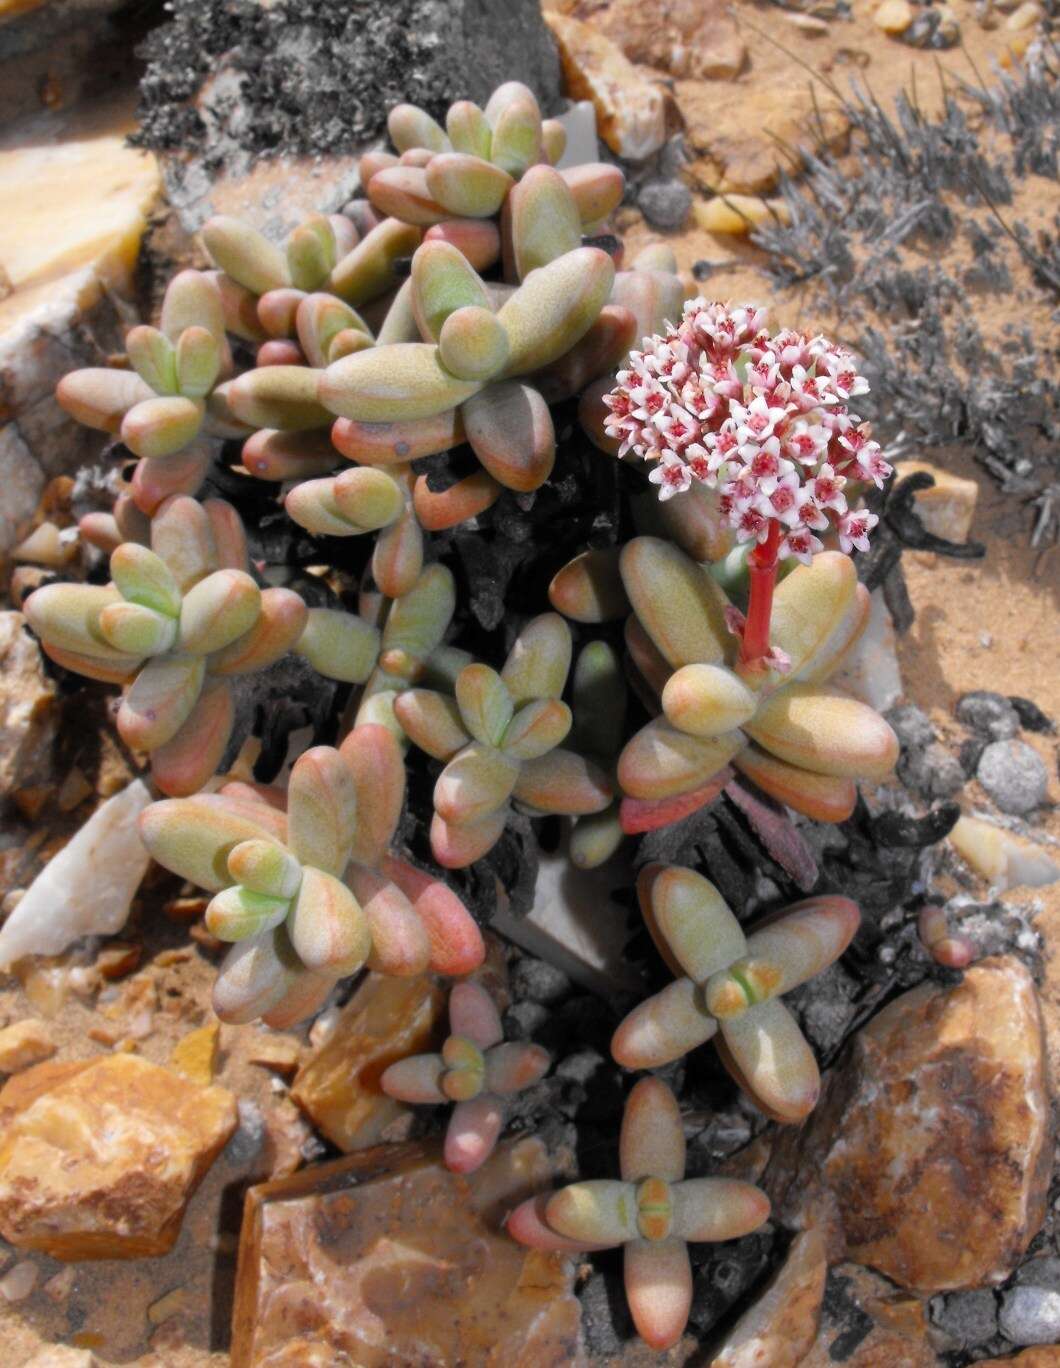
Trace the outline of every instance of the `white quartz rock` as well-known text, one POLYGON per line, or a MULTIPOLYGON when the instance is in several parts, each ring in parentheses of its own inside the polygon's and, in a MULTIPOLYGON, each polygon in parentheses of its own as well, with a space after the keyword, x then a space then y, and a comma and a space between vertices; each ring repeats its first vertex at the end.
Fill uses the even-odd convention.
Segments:
POLYGON ((57 955, 79 937, 91 934, 114 934, 125 924, 133 898, 149 864, 149 856, 139 837, 138 818, 152 800, 145 782, 137 779, 103 803, 66 846, 45 866, 0 929, 0 968, 30 954, 57 955))

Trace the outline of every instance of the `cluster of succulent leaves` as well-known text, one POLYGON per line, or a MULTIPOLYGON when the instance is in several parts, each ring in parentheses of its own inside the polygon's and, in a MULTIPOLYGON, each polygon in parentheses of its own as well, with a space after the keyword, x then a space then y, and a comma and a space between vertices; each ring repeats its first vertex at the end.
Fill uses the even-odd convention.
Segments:
MULTIPOLYGON (((772 614, 772 637, 790 671, 743 669, 728 622, 747 602, 747 558, 724 525, 716 494, 699 486, 661 506, 635 469, 622 515, 550 580, 547 611, 508 631, 503 662, 452 625, 464 621, 450 558, 454 528, 475 535, 495 505, 527 509, 554 472, 558 413, 579 423, 585 447, 615 456, 602 400, 629 351, 680 314, 684 292, 670 249, 651 246, 621 270, 621 245, 602 229, 623 195, 622 173, 608 164, 557 170, 565 136, 522 85, 505 85, 482 110, 463 100, 441 126, 410 105, 391 111, 393 153, 369 152, 360 165, 365 195, 341 215, 310 215, 280 247, 233 218, 211 219, 201 237, 215 269, 180 273, 166 292, 159 326, 132 329, 125 367, 77 371, 60 382, 58 399, 78 419, 115 436, 140 460, 111 512, 87 515, 81 535, 110 556, 107 583, 51 583, 28 597, 24 611, 56 664, 125 689, 117 723, 129 747, 148 754, 163 799, 143 815, 143 840, 160 864, 211 894, 206 927, 231 946, 213 996, 222 1019, 290 1025, 317 1011, 339 979, 367 966, 385 974, 466 976, 484 959, 482 934, 445 875, 488 857, 511 821, 558 815, 571 822, 570 858, 585 867, 603 864, 625 837, 668 826, 714 799, 736 770, 773 798, 819 821, 842 821, 854 808, 856 779, 882 777, 895 759, 895 736, 870 708, 827 686, 867 626, 868 598, 848 557, 831 550, 781 575, 772 614), (285 785, 211 781, 231 748, 234 679, 266 670, 289 652, 355 690, 344 713, 339 747, 315 746, 297 757, 285 785), (334 566, 336 539, 368 536, 356 612, 307 602, 284 566, 249 560, 243 523, 229 503, 195 497, 213 475, 220 442, 239 440, 238 488, 266 490, 321 552, 309 565, 334 566), (434 792, 429 854, 404 818, 407 775, 428 775, 434 792), (417 463, 462 452, 455 479, 438 487, 417 463)), ((712 885, 693 871, 650 867, 638 883, 646 923, 678 981, 635 1010, 615 1033, 614 1058, 628 1068, 658 1068, 711 1037, 758 1106, 782 1121, 801 1120, 817 1096, 817 1063, 779 997, 842 954, 858 921, 845 898, 815 898, 747 937, 712 885)), ((639 1329, 655 1345, 673 1343, 688 1317, 688 1239, 730 1239, 762 1223, 769 1204, 749 1185, 685 1178, 683 1140, 673 1095, 651 1078, 632 1090, 623 1128, 621 1183, 579 1184, 513 1215, 511 1233, 545 1249, 590 1249, 625 1243, 627 1288, 639 1329)), ((464 982, 451 995, 451 1035, 441 1052, 393 1064, 383 1086, 410 1102, 456 1101, 446 1159, 466 1173, 484 1161, 503 1127, 503 1097, 539 1080, 550 1062, 537 1046, 503 1043, 496 1009, 478 986, 464 982)))

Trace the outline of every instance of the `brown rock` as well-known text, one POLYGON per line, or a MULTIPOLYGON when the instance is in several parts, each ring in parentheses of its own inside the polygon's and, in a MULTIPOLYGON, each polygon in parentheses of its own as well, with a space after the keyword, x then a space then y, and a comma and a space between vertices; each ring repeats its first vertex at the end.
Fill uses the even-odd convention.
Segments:
POLYGON ((572 1294, 573 1266, 568 1258, 521 1248, 498 1228, 505 1214, 522 1199, 549 1186, 555 1173, 542 1143, 533 1137, 504 1143, 470 1181, 453 1174, 442 1165, 439 1148, 410 1145, 378 1147, 249 1191, 240 1245, 232 1350, 232 1368, 313 1368, 343 1364, 372 1368, 395 1364, 504 1364, 516 1368, 573 1368, 585 1364, 578 1303, 572 1294))
POLYGON ((727 79, 739 74, 746 60, 746 48, 729 7, 716 0, 615 0, 602 11, 589 0, 574 7, 572 12, 575 18, 589 18, 593 28, 609 37, 632 62, 654 67, 676 77, 727 79))
POLYGON ((596 28, 568 16, 547 12, 544 17, 558 47, 566 92, 574 100, 589 100, 594 106, 599 134, 614 153, 633 160, 644 159, 660 148, 666 137, 665 101, 662 91, 643 77, 613 42, 596 28))
POLYGON ((753 1306, 737 1321, 711 1363, 711 1368, 797 1368, 809 1350, 816 1336, 827 1271, 825 1240, 819 1232, 811 1230, 797 1236, 783 1266, 753 1306))
POLYGON ((1043 1221, 1052 1149, 1041 1012, 1031 976, 1019 960, 993 957, 968 970, 962 983, 948 990, 927 982, 891 1003, 860 1033, 844 1060, 832 1073, 817 1111, 802 1130, 780 1137, 763 1183, 774 1199, 779 1220, 797 1226, 821 1224, 828 1230, 832 1259, 847 1255, 881 1271, 904 1287, 925 1293, 977 1287, 1006 1278, 1043 1221))
POLYGON ((41 1251, 59 1259, 132 1258, 167 1253, 177 1238, 186 1202, 237 1125, 235 1098, 219 1087, 203 1088, 130 1054, 117 1054, 88 1061, 42 1064, 11 1079, 0 1093, 0 1233, 16 1247, 41 1251))
POLYGON ((52 1031, 46 1022, 33 1019, 25 1019, 0 1030, 0 1072, 15 1073, 49 1058, 55 1053, 57 1048, 52 1031))
POLYGON ((19 612, 1 612, 0 617, 0 795, 9 794, 23 786, 33 774, 50 772, 47 762, 57 726, 56 693, 54 684, 45 673, 40 648, 27 629, 25 617, 19 612))
POLYGON ((741 88, 739 100, 715 86, 699 82, 678 82, 676 97, 686 123, 685 138, 697 155, 688 172, 703 190, 719 193, 759 194, 776 186, 781 169, 791 170, 801 151, 840 147, 850 125, 835 96, 820 87, 812 91, 797 84, 757 82, 741 88))
POLYGON ((383 1072, 395 1060, 428 1050, 441 1041, 447 996, 432 978, 389 978, 370 972, 342 1013, 333 1033, 314 1051, 295 1078, 291 1094, 320 1130, 345 1153, 379 1143, 385 1129, 408 1109, 384 1095, 378 1083, 383 1072))
MULTIPOLYGON (((924 1302, 898 1291, 883 1278, 858 1265, 844 1264, 830 1271, 817 1337, 800 1363, 799 1368, 887 1368, 939 1368, 943 1361, 933 1347, 924 1302)), ((768 1368, 764 1362, 755 1368, 768 1368)))

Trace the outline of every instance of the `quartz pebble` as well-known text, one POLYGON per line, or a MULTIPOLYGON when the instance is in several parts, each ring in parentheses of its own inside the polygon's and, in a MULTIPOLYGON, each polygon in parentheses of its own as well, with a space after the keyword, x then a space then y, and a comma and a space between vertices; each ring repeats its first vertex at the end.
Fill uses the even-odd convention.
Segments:
POLYGON ((0 1280, 0 1293, 7 1302, 22 1301, 31 1294, 36 1284, 38 1276, 37 1266, 29 1261, 21 1261, 10 1269, 0 1280))
POLYGON ((694 207, 694 216, 699 227, 705 231, 736 236, 747 236, 763 222, 778 222, 785 225, 790 224, 790 210, 786 202, 780 199, 763 199, 759 197, 739 194, 727 194, 696 203, 694 207))
POLYGON ((1014 1344, 1021 1346, 1052 1345, 1060 1342, 1060 1259, 1048 1257, 1031 1260, 1018 1271, 1016 1285, 1003 1294, 999 1319, 1001 1333, 1014 1344))

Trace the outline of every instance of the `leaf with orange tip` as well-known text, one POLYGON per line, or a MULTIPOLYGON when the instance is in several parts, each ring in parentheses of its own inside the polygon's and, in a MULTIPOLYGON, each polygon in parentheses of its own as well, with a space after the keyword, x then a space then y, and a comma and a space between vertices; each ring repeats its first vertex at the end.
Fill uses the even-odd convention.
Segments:
POLYGON ((492 997, 481 985, 473 982, 465 982, 453 986, 449 1003, 450 1033, 470 1040, 482 1050, 487 1050, 503 1041, 503 1032, 499 1013, 492 997))
POLYGON ((531 1248, 568 1253, 592 1252, 613 1247, 610 1243, 596 1244, 571 1240, 554 1232, 547 1224, 545 1214, 550 1194, 544 1193, 523 1201, 508 1217, 505 1227, 509 1234, 520 1243, 531 1248))
POLYGON ((719 796, 732 777, 732 770, 726 767, 704 785, 672 798, 657 800, 643 800, 625 797, 620 801, 619 818, 623 833, 633 835, 659 829, 681 820, 704 807, 719 796))
POLYGON ((394 713, 405 732, 415 745, 437 760, 449 761, 472 740, 465 730, 455 699, 432 690, 422 689, 410 689, 399 694, 394 701, 394 713))
POLYGON ((404 893, 410 901, 428 936, 431 948, 430 967, 436 973, 453 976, 470 973, 482 963, 485 955, 485 947, 481 931, 459 897, 440 879, 417 869, 404 860, 388 855, 382 859, 381 869, 404 893))
POLYGON ((816 774, 788 763, 752 744, 747 746, 734 756, 732 765, 772 798, 817 821, 840 822, 850 817, 856 804, 857 788, 853 779, 816 774))
POLYGON ((197 493, 205 479, 212 461, 209 443, 195 444, 176 454, 166 457, 141 459, 138 463, 131 482, 132 495, 137 508, 152 517, 167 500, 180 495, 192 496, 197 493))
POLYGON ((555 613, 546 613, 532 619, 520 632, 501 671, 501 676, 516 706, 538 698, 559 698, 562 694, 570 667, 572 648, 570 630, 562 617, 555 613))
POLYGON ((436 782, 434 790, 434 805, 436 813, 447 823, 461 826, 474 825, 486 819, 505 805, 520 775, 519 765, 491 746, 473 741, 448 763, 436 782))
POLYGON ((266 668, 293 648, 304 632, 308 616, 306 605, 297 593, 280 587, 272 587, 261 591, 258 619, 250 629, 209 659, 209 669, 212 674, 233 675, 249 673, 266 668))
POLYGON ((262 1020, 268 1026, 276 1030, 287 1030, 319 1012, 337 982, 334 976, 313 974, 303 968, 293 978, 285 993, 274 1006, 262 1013, 262 1020))
POLYGON ((417 519, 425 531, 440 531, 448 529, 477 516, 492 506, 503 492, 502 486, 485 470, 480 470, 440 491, 431 491, 426 475, 417 477, 413 492, 413 503, 417 519))
POLYGON ((467 438, 488 473, 503 486, 518 492, 528 492, 538 488, 551 474, 555 457, 556 438, 550 410, 539 392, 531 386, 511 380, 492 384, 469 398, 463 406, 463 416, 467 438))
POLYGON ((399 599, 414 589, 423 569, 424 540, 422 531, 413 512, 410 499, 398 517, 378 535, 371 563, 373 579, 388 598, 399 599))
POLYGON ((671 1347, 680 1340, 688 1321, 692 1297, 691 1269, 686 1242, 674 1236, 660 1241, 635 1240, 627 1244, 624 1251, 624 1284, 629 1308, 639 1335, 652 1348, 660 1351, 671 1347))
POLYGON ((638 1081, 626 1101, 619 1142, 621 1174, 625 1182, 636 1182, 649 1176, 660 1178, 672 1183, 683 1178, 685 1169, 685 1142, 679 1107, 671 1089, 659 1079, 645 1078, 638 1081))
POLYGON ((898 741, 892 729, 876 711, 860 701, 821 685, 794 683, 785 686, 763 702, 753 720, 745 725, 747 733, 761 746, 789 764, 839 778, 882 779, 891 772, 898 757, 898 741))
POLYGON ((261 820, 217 796, 201 795, 193 798, 163 800, 152 804, 142 814, 139 824, 141 839, 152 857, 171 872, 209 892, 216 892, 234 883, 226 862, 232 850, 243 841, 271 837, 266 808, 261 820))
POLYGON ((820 1075, 813 1053, 792 1014, 778 998, 753 1007, 736 1018, 722 1022, 717 1044, 722 1061, 759 1108, 768 1116, 783 1123, 798 1124, 813 1110, 820 1093, 820 1075))
POLYGON ((502 1096, 520 1091, 537 1083, 546 1073, 552 1060, 547 1051, 533 1043, 521 1042, 499 1043, 487 1052, 485 1086, 491 1092, 502 1096))
POLYGON ((283 927, 278 927, 237 942, 232 947, 221 966, 213 987, 213 1008, 218 1017, 228 1024, 245 1024, 277 1007, 296 980, 300 967, 283 927))
POLYGON ((493 1151, 503 1125, 503 1113, 499 1100, 486 1093, 470 1100, 458 1102, 449 1121, 443 1151, 445 1164, 451 1171, 462 1174, 472 1173, 482 1165, 493 1151))
POLYGON ((201 657, 171 655, 150 660, 142 668, 126 693, 118 712, 117 725, 126 744, 136 749, 150 751, 162 746, 175 737, 191 713, 199 696, 205 672, 204 662, 201 657))
POLYGON ((597 624, 617 619, 629 612, 629 603, 619 570, 619 548, 586 550, 566 564, 553 578, 549 587, 549 601, 556 610, 572 620, 582 623, 597 624))
POLYGON ((352 729, 340 746, 339 753, 351 776, 355 795, 353 806, 356 815, 348 857, 357 863, 373 869, 378 866, 392 838, 400 817, 405 795, 405 767, 399 743, 387 729, 377 724, 359 724, 352 729))
POLYGON ((630 797, 650 800, 670 798, 702 787, 725 766, 745 744, 742 732, 734 731, 715 737, 693 737, 672 727, 664 718, 657 718, 647 724, 628 741, 619 758, 617 773, 621 789, 630 797))
POLYGON ((448 822, 437 812, 433 815, 430 831, 431 851, 436 861, 444 868, 463 868, 477 860, 489 851, 499 838, 505 826, 510 810, 507 804, 477 821, 457 825, 448 822))
POLYGON ((636 1191, 632 1183, 613 1179, 599 1179, 574 1183, 555 1192, 547 1203, 545 1215, 548 1225, 558 1233, 581 1244, 587 1242, 604 1246, 619 1244, 637 1237, 637 1214, 636 1191))
POLYGON ((642 1002, 627 1015, 615 1031, 611 1044, 611 1055, 621 1067, 629 1069, 647 1069, 663 1067, 715 1036, 718 1024, 706 1009, 701 987, 686 977, 682 977, 642 1002))
POLYGON ((354 777, 340 753, 331 747, 317 746, 303 753, 292 768, 288 786, 288 843, 292 852, 303 865, 310 865, 340 877, 349 859, 357 818, 357 791, 354 777))
POLYGON ((444 1103, 447 1099, 440 1086, 440 1080, 446 1068, 441 1056, 435 1052, 407 1057, 390 1064, 380 1077, 380 1087, 386 1095, 400 1101, 412 1104, 444 1103))
POLYGON ((288 923, 292 945, 302 963, 313 972, 329 972, 339 976, 353 973, 364 964, 372 950, 372 939, 367 918, 350 890, 336 878, 319 868, 307 866, 303 869, 302 882, 288 923))
POLYGON ((623 582, 636 615, 658 649, 674 669, 693 663, 718 663, 723 661, 730 638, 724 619, 726 601, 723 592, 707 571, 673 544, 654 537, 637 537, 624 546, 620 563, 623 582))
POLYGON ((371 935, 372 950, 368 961, 369 967, 385 974, 404 977, 416 976, 427 969, 430 958, 430 942, 425 929, 405 894, 384 876, 371 870, 353 864, 347 875, 347 880, 367 919, 371 935))
POLYGON ((207 682, 191 713, 173 737, 151 753, 151 774, 159 789, 171 797, 187 796, 200 790, 216 772, 226 751, 234 722, 235 706, 230 689, 222 679, 207 682))
POLYGON ((563 356, 544 369, 535 373, 533 382, 548 403, 554 404, 577 396, 601 376, 608 376, 625 361, 629 353, 640 341, 635 316, 630 310, 617 304, 608 304, 602 308, 597 318, 581 340, 563 356))
POLYGON ((613 791, 604 771, 592 761, 562 748, 556 748, 539 757, 523 762, 512 793, 515 798, 538 811, 576 816, 600 812, 610 804, 613 798, 613 791))
POLYGON ((322 475, 334 470, 339 463, 339 457, 326 430, 290 432, 266 428, 256 432, 244 442, 241 454, 242 464, 255 478, 279 482, 293 479, 300 480, 322 475))

